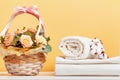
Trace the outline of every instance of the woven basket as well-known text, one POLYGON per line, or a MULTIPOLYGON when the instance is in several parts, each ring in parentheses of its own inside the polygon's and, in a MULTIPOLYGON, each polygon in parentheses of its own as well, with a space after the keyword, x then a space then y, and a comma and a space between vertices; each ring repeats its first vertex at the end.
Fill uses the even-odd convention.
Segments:
POLYGON ((41 70, 42 67, 44 62, 45 62, 45 57, 44 53, 39 53, 35 54, 31 54, 27 55, 23 54, 20 56, 14 55, 16 54, 5 56, 4 58, 5 64, 8 72, 13 75, 25 76, 29 76, 38 75, 40 70, 41 70))
MULTIPOLYGON (((39 74, 39 70, 40 71, 42 67, 44 62, 45 62, 45 56, 44 54, 46 53, 42 53, 38 52, 40 53, 28 54, 24 54, 24 51, 23 54, 22 54, 19 56, 18 56, 15 54, 8 55, 4 57, 5 64, 6 68, 10 74, 22 76, 31 76, 39 74)), ((0 34, 0 36, 1 36, 5 35, 8 30, 13 19, 18 15, 25 13, 30 14, 34 16, 38 19, 39 23, 38 31, 37 32, 35 36, 36 38, 39 34, 41 29, 43 30, 42 35, 45 36, 45 28, 39 13, 37 10, 38 10, 36 6, 29 7, 29 8, 19 6, 17 7, 16 7, 14 12, 13 14, 9 20, 7 24, 3 30, 0 34)))

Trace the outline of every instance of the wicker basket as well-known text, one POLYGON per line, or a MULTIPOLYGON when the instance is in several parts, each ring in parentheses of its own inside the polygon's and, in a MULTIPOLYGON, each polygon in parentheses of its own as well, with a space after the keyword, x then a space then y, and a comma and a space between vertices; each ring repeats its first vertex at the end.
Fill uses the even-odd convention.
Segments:
POLYGON ((7 70, 10 74, 22 76, 29 76, 38 75, 40 70, 41 70, 42 67, 44 62, 45 62, 45 57, 44 53, 38 53, 36 54, 31 54, 27 55, 23 54, 20 56, 14 55, 16 54, 6 56, 5 58, 4 56, 4 59, 7 70))
MULTIPOLYGON (((39 74, 39 70, 40 71, 42 67, 44 62, 46 61, 45 58, 45 53, 40 53, 42 52, 31 54, 24 54, 24 51, 23 54, 22 54, 19 56, 18 56, 15 54, 11 54, 4 57, 5 64, 6 68, 10 74, 22 76, 31 76, 39 74)), ((43 24, 42 20, 38 11, 37 12, 37 7, 35 6, 33 6, 29 8, 19 6, 17 7, 16 7, 14 12, 7 24, 3 30, 0 34, 0 36, 1 36, 5 35, 8 30, 10 26, 10 24, 12 21, 16 16, 21 14, 24 13, 30 14, 34 16, 38 19, 39 23, 39 27, 37 32, 35 36, 36 38, 39 34, 41 29, 43 30, 42 35, 45 36, 45 31, 44 27, 45 28, 43 24)))

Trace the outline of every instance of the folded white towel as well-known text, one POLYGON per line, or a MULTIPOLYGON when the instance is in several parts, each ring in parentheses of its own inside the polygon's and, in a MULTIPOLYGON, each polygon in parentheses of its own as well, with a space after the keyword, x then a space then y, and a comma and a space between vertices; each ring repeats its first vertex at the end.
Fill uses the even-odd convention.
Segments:
POLYGON ((60 51, 65 55, 67 59, 99 59, 97 58, 102 59, 106 59, 107 57, 107 55, 105 53, 104 48, 100 40, 95 38, 96 39, 91 39, 86 37, 74 36, 69 36, 71 37, 66 37, 61 40, 59 47, 60 51))
POLYGON ((85 64, 89 64, 90 65, 97 64, 95 65, 99 64, 97 65, 102 64, 119 64, 120 66, 120 56, 115 57, 106 59, 101 59, 103 60, 97 59, 87 59, 79 60, 75 60, 65 59, 65 57, 59 56, 60 57, 56 57, 56 64, 80 64, 78 65, 85 64))

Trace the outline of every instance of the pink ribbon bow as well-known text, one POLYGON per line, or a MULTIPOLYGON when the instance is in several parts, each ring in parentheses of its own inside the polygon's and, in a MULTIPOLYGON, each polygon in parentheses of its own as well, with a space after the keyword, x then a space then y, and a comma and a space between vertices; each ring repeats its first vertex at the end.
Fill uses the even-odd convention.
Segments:
POLYGON ((15 11, 16 16, 23 13, 28 13, 34 16, 38 19, 39 19, 40 15, 39 15, 37 6, 33 5, 35 6, 32 6, 28 8, 19 6, 14 9, 15 11))

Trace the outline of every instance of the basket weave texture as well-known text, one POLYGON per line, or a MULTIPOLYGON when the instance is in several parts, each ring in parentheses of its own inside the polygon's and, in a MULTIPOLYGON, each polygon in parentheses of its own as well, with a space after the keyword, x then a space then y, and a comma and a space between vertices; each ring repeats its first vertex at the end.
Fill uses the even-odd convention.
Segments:
POLYGON ((13 75, 24 76, 29 76, 38 75, 40 70, 41 70, 43 64, 46 60, 45 61, 45 57, 44 53, 37 53, 35 54, 26 54, 28 55, 24 54, 23 54, 19 56, 15 55, 16 54, 5 56, 4 59, 6 68, 9 73, 13 75))

